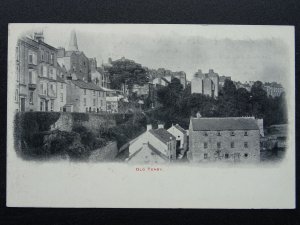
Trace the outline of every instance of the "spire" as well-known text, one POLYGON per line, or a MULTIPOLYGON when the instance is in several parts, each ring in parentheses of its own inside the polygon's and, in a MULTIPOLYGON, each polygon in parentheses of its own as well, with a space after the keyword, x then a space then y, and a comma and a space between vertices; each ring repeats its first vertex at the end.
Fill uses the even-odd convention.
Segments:
POLYGON ((71 33, 70 39, 69 46, 68 50, 71 51, 80 51, 78 50, 77 39, 76 34, 74 30, 72 30, 71 33))

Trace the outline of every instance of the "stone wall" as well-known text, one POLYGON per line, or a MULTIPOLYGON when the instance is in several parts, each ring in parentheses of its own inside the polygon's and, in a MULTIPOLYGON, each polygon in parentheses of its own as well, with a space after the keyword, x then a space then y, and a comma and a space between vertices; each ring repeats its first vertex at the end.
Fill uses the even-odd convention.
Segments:
POLYGON ((93 132, 97 133, 101 130, 100 129, 105 127, 107 128, 111 127, 116 126, 116 121, 114 117, 110 115, 102 114, 97 114, 75 113, 70 113, 65 112, 61 113, 60 118, 51 126, 51 130, 53 130, 57 129, 63 131, 71 131, 74 126, 83 126, 93 132))
POLYGON ((113 161, 114 161, 118 153, 117 143, 115 142, 110 142, 105 146, 99 149, 97 149, 91 152, 91 154, 89 158, 90 161, 95 162, 108 161, 106 162, 113 161))

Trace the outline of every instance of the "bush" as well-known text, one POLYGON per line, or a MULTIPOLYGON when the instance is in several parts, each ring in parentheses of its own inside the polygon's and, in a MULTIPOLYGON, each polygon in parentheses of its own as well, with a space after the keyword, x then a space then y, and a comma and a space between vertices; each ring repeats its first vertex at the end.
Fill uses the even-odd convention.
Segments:
POLYGON ((79 113, 73 112, 75 113, 72 113, 73 120, 76 122, 90 121, 89 120, 89 114, 85 113, 79 113))

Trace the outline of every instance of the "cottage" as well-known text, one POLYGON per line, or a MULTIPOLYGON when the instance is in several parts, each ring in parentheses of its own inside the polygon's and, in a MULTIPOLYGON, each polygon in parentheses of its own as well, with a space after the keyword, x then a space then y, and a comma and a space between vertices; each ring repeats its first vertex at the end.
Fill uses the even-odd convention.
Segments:
POLYGON ((174 125, 172 123, 172 125, 168 130, 168 132, 172 134, 175 138, 176 136, 176 145, 177 157, 180 158, 181 158, 186 151, 187 149, 187 131, 184 129, 179 125, 178 124, 174 125))
POLYGON ((239 161, 260 161, 260 131, 257 122, 254 117, 238 117, 216 118, 199 118, 191 118, 189 129, 189 150, 188 157, 190 161, 195 162, 215 161, 217 160, 238 162, 239 161))
POLYGON ((151 125, 147 125, 147 131, 142 134, 138 137, 129 143, 129 155, 128 162, 133 163, 167 163, 172 161, 176 159, 176 138, 166 130, 160 124, 158 129, 152 129, 151 125))

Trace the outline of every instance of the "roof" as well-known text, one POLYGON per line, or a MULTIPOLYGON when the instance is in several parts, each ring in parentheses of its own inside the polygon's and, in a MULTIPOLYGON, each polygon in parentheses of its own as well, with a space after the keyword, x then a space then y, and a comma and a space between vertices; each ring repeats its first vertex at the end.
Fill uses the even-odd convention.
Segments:
POLYGON ((166 79, 167 78, 162 77, 160 78, 165 81, 165 82, 169 84, 171 82, 166 79))
POLYGON ((89 83, 82 81, 84 80, 71 80, 71 82, 75 84, 77 86, 83 89, 86 89, 100 91, 105 91, 102 88, 91 82, 87 82, 89 83))
MULTIPOLYGON (((169 160, 168 156, 164 154, 155 148, 155 147, 148 143, 148 149, 149 149, 165 160, 169 160)), ((129 158, 129 160, 130 160, 141 151, 144 149, 143 146, 140 148, 132 154, 129 158)))
POLYGON ((195 131, 212 131, 231 130, 259 130, 259 128, 257 124, 255 119, 252 117, 227 117, 225 118, 192 118, 191 121, 192 125, 192 129, 195 131))
POLYGON ((185 134, 187 133, 185 129, 184 129, 179 125, 177 124, 173 127, 175 127, 180 131, 185 134))
POLYGON ((163 128, 158 128, 160 129, 152 130, 148 131, 160 140, 165 143, 169 142, 171 140, 176 140, 176 139, 173 135, 163 128))

